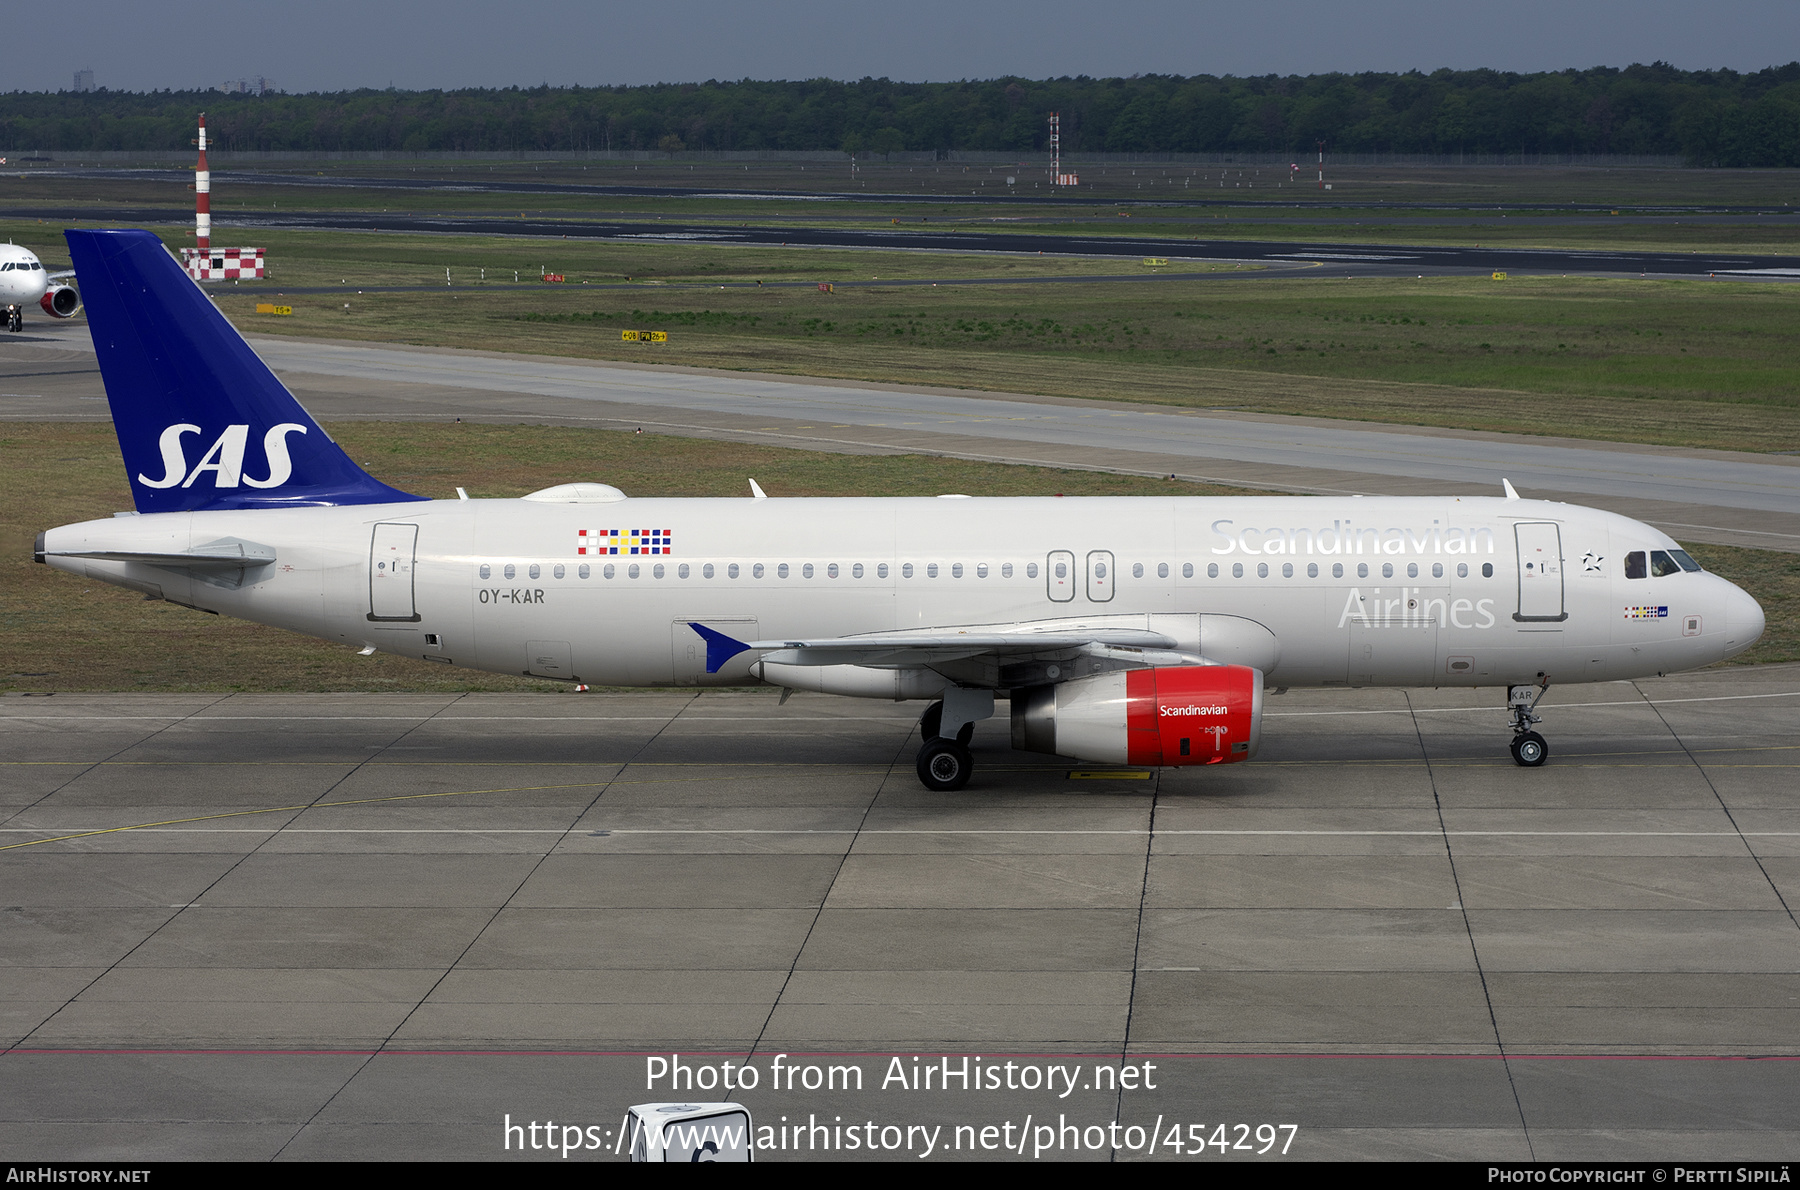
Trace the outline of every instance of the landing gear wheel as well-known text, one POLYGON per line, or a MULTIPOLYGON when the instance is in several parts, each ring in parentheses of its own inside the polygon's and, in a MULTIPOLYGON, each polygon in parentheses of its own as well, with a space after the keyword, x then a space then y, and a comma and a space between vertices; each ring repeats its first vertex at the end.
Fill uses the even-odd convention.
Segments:
POLYGON ((1515 737, 1510 746, 1511 755, 1518 765, 1525 767, 1540 767, 1546 762, 1548 752, 1547 743, 1543 737, 1535 732, 1525 732, 1515 737))
POLYGON ((973 760, 969 750, 959 742, 939 738, 927 741, 918 754, 916 767, 921 782, 930 790, 943 792, 954 791, 965 787, 972 773, 973 760))
MULTIPOLYGON (((943 704, 941 700, 932 703, 921 716, 920 723, 921 738, 927 742, 940 738, 943 704)), ((966 748, 972 740, 974 725, 971 721, 958 730, 955 740, 966 748)))

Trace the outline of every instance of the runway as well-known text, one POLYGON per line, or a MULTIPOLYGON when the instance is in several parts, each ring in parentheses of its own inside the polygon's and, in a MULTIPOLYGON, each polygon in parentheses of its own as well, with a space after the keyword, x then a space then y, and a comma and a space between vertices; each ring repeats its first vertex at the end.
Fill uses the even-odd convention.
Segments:
MULTIPOLYGON (((1543 711, 1553 759, 1537 771, 1510 764, 1497 692, 1295 691, 1269 699, 1262 755, 1251 764, 1122 780, 1071 779, 1071 766, 1008 750, 1004 719, 976 731, 977 779, 962 794, 928 794, 911 774, 916 708, 814 696, 724 692, 506 696, 67 695, 0 698, 0 1147, 35 1160, 506 1158, 504 1119, 614 1128, 627 1103, 709 1094, 646 1088, 647 1055, 751 1064, 761 1084, 734 1094, 764 1123, 941 1128, 939 1156, 1005 1156, 948 1149, 957 1123, 1032 1132, 1029 1120, 1120 1131, 1100 1147, 1051 1152, 1089 1160, 1254 1158, 1254 1152, 1144 1151, 1147 1132, 1291 1124, 1287 1158, 1786 1160, 1800 1142, 1791 1107, 1800 1095, 1800 810, 1794 799, 1800 667, 1781 666, 1552 690, 1543 711), (882 1085, 946 1054, 1016 1067, 1019 1086, 984 1091, 882 1085), (837 1090, 773 1089, 781 1066, 843 1071, 837 1090), (1022 1086, 1052 1065, 1068 1070, 1069 1090, 1022 1086), (1139 1080, 1116 1091, 1100 1076, 1123 1065, 1139 1080)), ((760 1159, 868 1156, 803 1146, 760 1159)))
MULTIPOLYGON (((436 215, 401 213, 236 210, 222 215, 217 234, 228 241, 238 229, 270 228, 695 243, 729 245, 1053 255, 1118 259, 1164 257, 1176 271, 1185 262, 1257 263, 1282 269, 1305 265, 1313 276, 1483 275, 1496 270, 1522 274, 1704 277, 1764 281, 1800 281, 1800 256, 1725 252, 1685 253, 1656 250, 1570 250, 1301 241, 1036 234, 910 224, 892 228, 752 226, 725 223, 436 215)), ((102 208, 16 207, 0 213, 14 219, 113 221, 134 225, 191 222, 192 213, 165 208, 102 208)))
MULTIPOLYGON (((752 375, 744 373, 284 338, 256 338, 252 344, 313 412, 321 418, 538 421, 613 426, 847 452, 917 452, 1013 463, 1121 471, 1314 494, 1493 495, 1507 478, 1525 495, 1604 507, 1662 527, 1678 539, 1800 551, 1800 457, 1682 449, 1236 413, 1228 411, 752 375)), ((0 418, 24 420, 107 416, 85 325, 15 335, 0 344, 0 418)))

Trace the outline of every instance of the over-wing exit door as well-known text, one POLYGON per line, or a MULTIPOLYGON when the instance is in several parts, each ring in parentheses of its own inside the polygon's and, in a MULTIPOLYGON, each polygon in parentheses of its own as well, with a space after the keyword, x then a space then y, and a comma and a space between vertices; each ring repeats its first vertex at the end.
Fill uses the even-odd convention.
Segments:
POLYGON ((419 622, 414 593, 414 572, 418 526, 409 524, 376 524, 373 529, 370 565, 370 621, 419 622))

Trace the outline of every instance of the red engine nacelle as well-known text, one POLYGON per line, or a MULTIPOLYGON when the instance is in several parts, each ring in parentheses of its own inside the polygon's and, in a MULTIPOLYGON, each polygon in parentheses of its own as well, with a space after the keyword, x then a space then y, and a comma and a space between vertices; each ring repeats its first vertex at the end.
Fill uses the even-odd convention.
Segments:
POLYGON ((46 313, 55 318, 71 318, 82 308, 78 292, 74 287, 64 285, 50 285, 40 299, 40 304, 46 313))
POLYGON ((1161 766, 1229 763, 1253 758, 1259 743, 1264 675, 1250 667, 1222 665, 1129 670, 1012 692, 1012 741, 1015 748, 1086 760, 1161 766))

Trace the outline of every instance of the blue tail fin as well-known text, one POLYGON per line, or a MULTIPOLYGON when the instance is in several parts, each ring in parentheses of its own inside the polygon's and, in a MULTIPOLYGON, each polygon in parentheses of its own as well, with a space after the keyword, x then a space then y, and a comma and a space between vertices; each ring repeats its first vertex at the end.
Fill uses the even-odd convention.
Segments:
POLYGON ((326 434, 254 352, 153 234, 138 230, 71 230, 66 233, 135 503, 141 512, 389 503, 422 499, 380 483, 357 466, 326 434))

